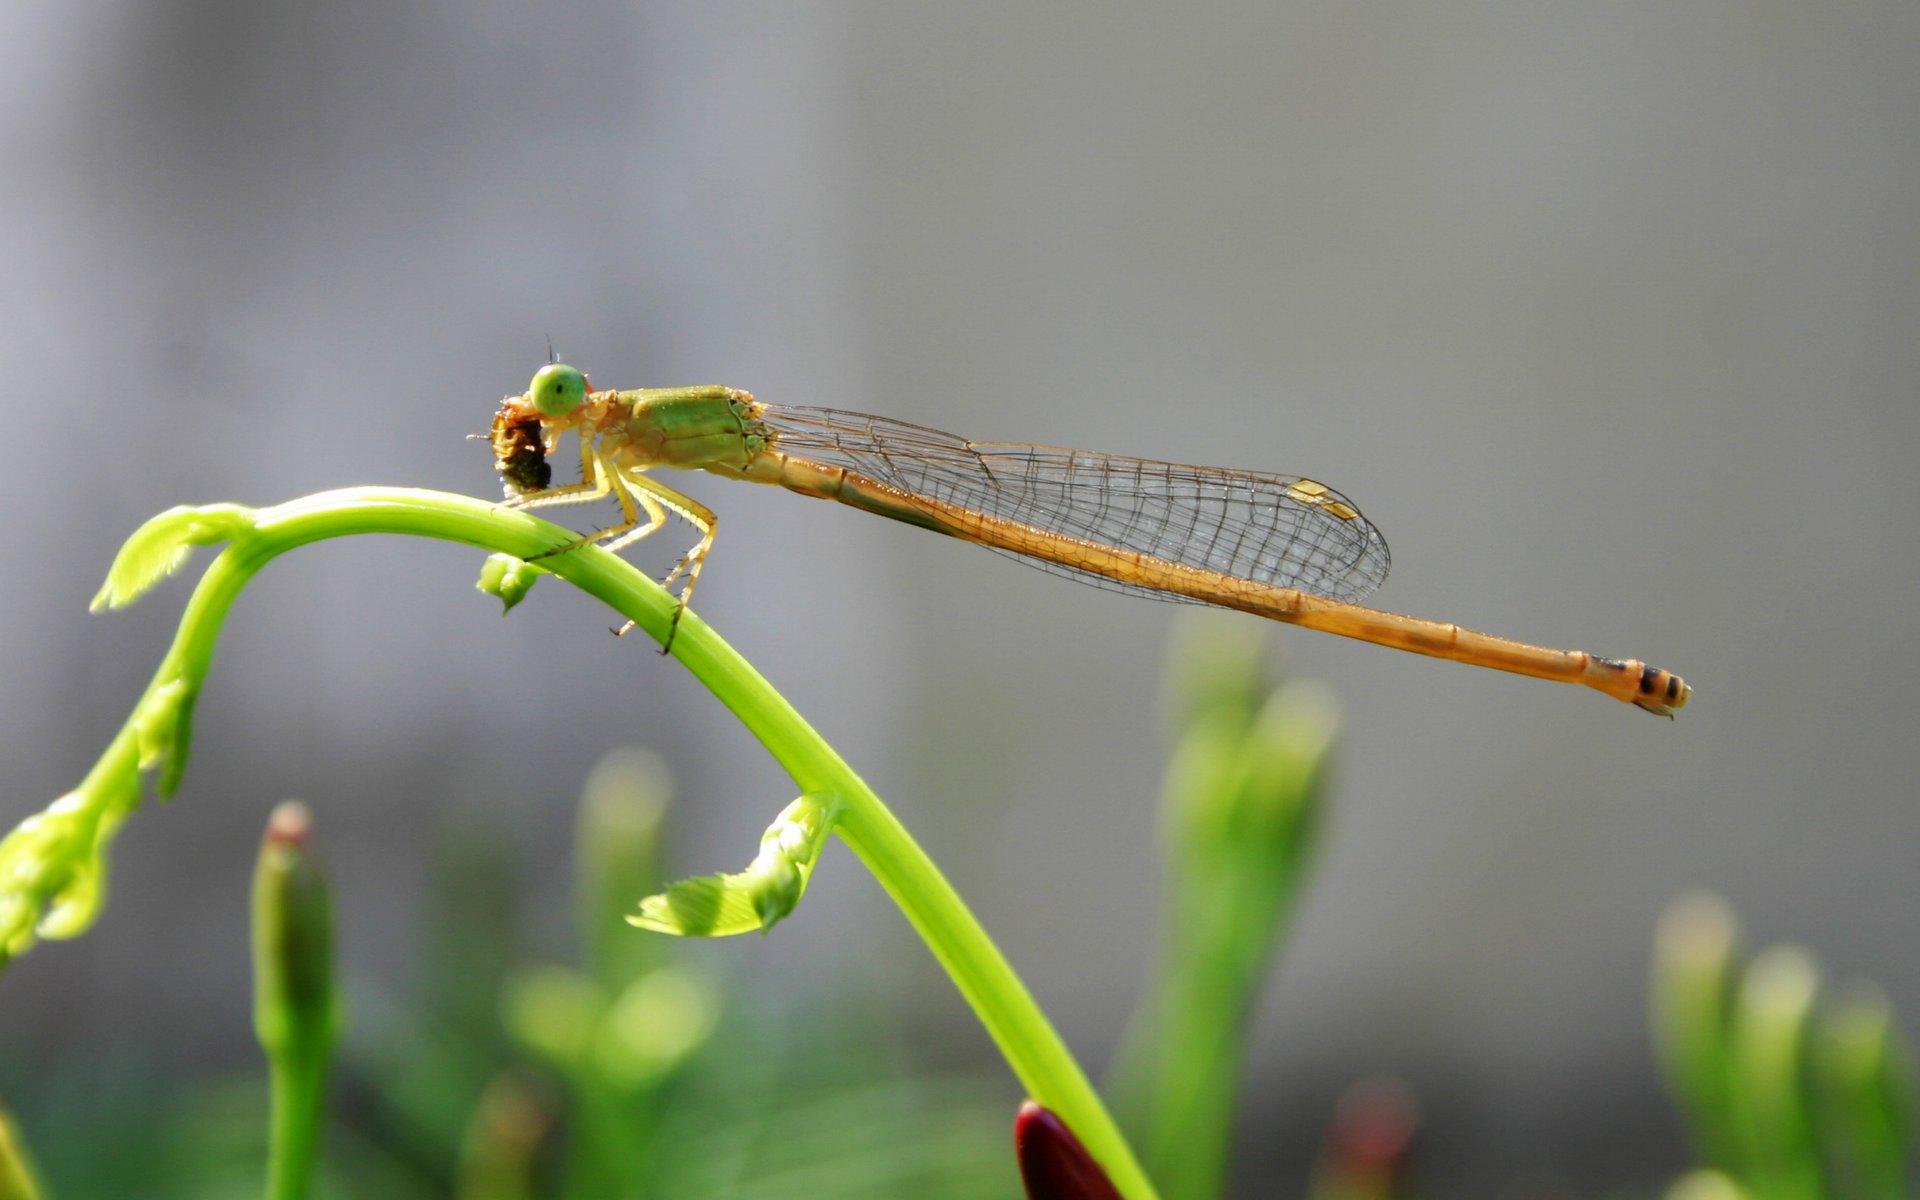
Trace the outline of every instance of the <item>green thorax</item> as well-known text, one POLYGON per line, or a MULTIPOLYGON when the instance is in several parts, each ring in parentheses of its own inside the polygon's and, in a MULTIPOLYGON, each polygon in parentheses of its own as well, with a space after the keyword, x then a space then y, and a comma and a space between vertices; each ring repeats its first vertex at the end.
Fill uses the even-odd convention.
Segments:
POLYGON ((624 422, 617 420, 607 429, 607 441, 615 459, 625 466, 742 469, 767 446, 768 434, 755 416, 758 406, 748 393, 715 385, 634 390, 617 392, 620 405, 626 409, 624 422))

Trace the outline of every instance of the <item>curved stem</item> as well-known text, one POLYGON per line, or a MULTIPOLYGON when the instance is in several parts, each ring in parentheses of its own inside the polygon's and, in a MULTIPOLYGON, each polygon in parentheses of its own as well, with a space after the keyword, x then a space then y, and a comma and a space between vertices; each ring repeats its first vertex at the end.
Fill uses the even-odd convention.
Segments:
MULTIPOLYGON (((845 803, 836 829, 906 915, 982 1022, 1029 1095, 1066 1122, 1129 1200, 1150 1200, 1154 1191, 1084 1073, 1018 977, 941 872, 874 792, 757 671, 695 614, 681 617, 670 652, 725 705, 779 762, 802 792, 831 792, 845 803)), ((303 544, 351 534, 397 533, 459 542, 525 559, 572 539, 570 532, 526 514, 462 496, 411 489, 354 488, 323 493, 252 513, 252 529, 219 556, 197 588, 156 685, 179 677, 182 665, 206 668, 222 618, 243 585, 271 558, 303 544)), ((610 605, 658 641, 665 638, 676 603, 667 592, 623 560, 592 546, 542 560, 539 565, 610 605)), ((108 754, 137 754, 135 738, 124 731, 108 754)))

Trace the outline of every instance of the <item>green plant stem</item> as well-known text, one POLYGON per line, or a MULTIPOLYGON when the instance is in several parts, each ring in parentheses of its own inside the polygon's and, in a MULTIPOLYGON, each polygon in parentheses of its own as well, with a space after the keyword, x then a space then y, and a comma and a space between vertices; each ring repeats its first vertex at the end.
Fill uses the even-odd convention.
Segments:
POLYGON ((327 1063, 324 1052, 318 1059, 295 1055, 270 1055, 269 1060, 271 1118, 266 1193, 267 1200, 303 1200, 311 1193, 312 1179, 318 1159, 327 1063))
MULTIPOLYGON (((874 792, 758 672, 695 614, 684 614, 670 651, 761 742, 803 791, 836 794, 846 805, 836 829, 903 911, 979 1018, 1030 1096, 1065 1121, 1129 1200, 1150 1200, 1153 1189, 1084 1073, 1012 969, 941 872, 874 792)), ((212 563, 187 606, 179 632, 153 686, 163 687, 184 674, 198 680, 211 661, 221 622, 241 589, 269 560, 301 545, 347 535, 387 533, 431 537, 527 558, 572 540, 570 532, 523 512, 456 495, 412 489, 352 488, 318 494, 252 513, 252 531, 239 536, 212 563)), ((619 557, 591 547, 540 560, 539 565, 610 605, 658 641, 665 639, 676 602, 667 592, 619 557)), ((130 724, 115 740, 89 780, 111 769, 127 772, 138 755, 138 738, 130 724)))

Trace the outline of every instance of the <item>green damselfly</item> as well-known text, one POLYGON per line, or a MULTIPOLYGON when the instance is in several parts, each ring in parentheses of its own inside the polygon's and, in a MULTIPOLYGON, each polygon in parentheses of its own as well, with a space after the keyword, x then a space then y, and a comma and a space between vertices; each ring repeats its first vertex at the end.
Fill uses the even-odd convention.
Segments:
POLYGON ((701 535, 663 582, 682 580, 680 611, 690 602, 718 523, 711 510, 653 478, 654 468, 698 469, 838 502, 1000 551, 1047 570, 1125 593, 1225 607, 1414 653, 1588 687, 1666 717, 1687 704, 1691 688, 1677 675, 1644 663, 1522 643, 1434 621, 1367 608, 1358 603, 1384 582, 1390 562, 1386 541, 1351 501, 1321 482, 1297 476, 1196 466, 1024 443, 974 441, 888 418, 829 408, 775 406, 723 386, 595 391, 580 370, 555 362, 537 372, 527 392, 503 400, 490 436, 511 504, 525 508, 588 502, 612 495, 623 519, 555 552, 591 542, 616 551, 658 530, 676 513, 701 535), (547 460, 569 430, 580 436, 581 482, 552 488, 547 460))

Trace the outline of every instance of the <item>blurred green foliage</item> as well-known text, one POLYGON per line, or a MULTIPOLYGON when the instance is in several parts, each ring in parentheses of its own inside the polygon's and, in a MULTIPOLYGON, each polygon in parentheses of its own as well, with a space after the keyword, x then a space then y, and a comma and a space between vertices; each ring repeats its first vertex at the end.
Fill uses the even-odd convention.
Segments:
POLYGON ((1126 1038, 1115 1072, 1116 1103, 1148 1169, 1167 1200, 1209 1200, 1222 1194, 1250 1016, 1307 875, 1316 841, 1328 760, 1339 722, 1332 700, 1320 686, 1295 680, 1276 687, 1266 664, 1269 639, 1251 624, 1197 617, 1181 624, 1167 671, 1174 746, 1161 799, 1168 907, 1155 984, 1126 1038))
MULTIPOLYGON (((577 812, 573 919, 578 959, 525 962, 514 944, 525 902, 503 831, 472 824, 453 831, 433 876, 416 994, 358 997, 330 1092, 316 1194, 469 1200, 644 1200, 678 1197, 964 1200, 1014 1194, 1005 1081, 924 1075, 857 989, 801 1012, 743 997, 675 941, 632 928, 637 903, 670 872, 662 844, 672 786, 659 760, 636 749, 610 755, 590 774, 577 812)), ((1271 674, 1260 630, 1203 617, 1182 625, 1168 671, 1173 748, 1161 797, 1167 897, 1160 958, 1114 1068, 1114 1099, 1167 1200, 1211 1200, 1224 1194, 1237 1093, 1253 1013, 1312 868, 1340 718, 1323 688, 1271 674)), ((1675 904, 1657 931, 1650 1008, 1660 1059, 1701 1164, 1669 1187, 1667 1200, 1892 1200, 1912 1194, 1913 1067, 1885 999, 1866 986, 1826 999, 1813 958, 1788 946, 1747 956, 1725 902, 1698 895, 1675 904)), ((268 1144, 268 1085, 253 1076, 176 1089, 123 1063, 80 1062, 19 1088, 45 1192, 12 1125, 0 1113, 0 1200, 64 1197, 219 1200, 258 1196, 268 1144)), ((340 1008, 325 970, 326 896, 304 855, 301 837, 268 837, 256 882, 257 1025, 278 1080, 292 1067, 316 1091, 340 1008)), ((1387 1200, 1406 1195, 1417 1116, 1412 1093, 1392 1080, 1366 1080, 1341 1099, 1307 1192, 1315 1200, 1387 1200)), ((771 831, 762 855, 812 865, 804 798, 771 831)), ((748 896, 755 867, 724 885, 748 896)))
POLYGON ((1677 1182, 1669 1196, 1694 1200, 1894 1200, 1911 1195, 1914 1076, 1912 1060, 1883 997, 1866 984, 1823 1004, 1818 966, 1806 950, 1778 945, 1743 960, 1738 923, 1724 900, 1704 893, 1680 899, 1665 915, 1658 930, 1652 973, 1652 1019, 1662 1064, 1705 1169, 1677 1182))
POLYGON ((0 1200, 39 1200, 41 1192, 35 1171, 10 1114, 0 1109, 0 1200))
MULTIPOLYGON (((854 1002, 799 1013, 730 1002, 724 981, 689 965, 674 941, 634 929, 625 919, 662 874, 661 834, 671 792, 664 767, 643 751, 610 754, 590 776, 577 815, 575 913, 579 963, 520 963, 513 947, 522 903, 502 834, 470 825, 452 835, 431 878, 428 933, 416 998, 357 997, 335 1079, 315 1195, 504 1200, 552 1196, 620 1200, 680 1196, 916 1198, 943 1200, 1007 1195, 1017 1185, 1006 1141, 1010 1107, 1003 1083, 917 1074, 881 1016, 854 1002)), ((180 1091, 126 1063, 94 1062, 14 1088, 32 1102, 25 1120, 44 1167, 48 1197, 208 1200, 259 1195, 267 1147, 268 1086, 256 1077, 211 1081, 180 1091)), ((329 1026, 335 1002, 300 983, 311 954, 274 955, 274 949, 301 945, 323 900, 307 861, 270 836, 256 882, 256 941, 272 969, 262 982, 258 1022, 274 1056, 329 1026)), ((0 1152, 0 1198, 38 1194, 6 1190, 7 1168, 26 1160, 0 1152)))

